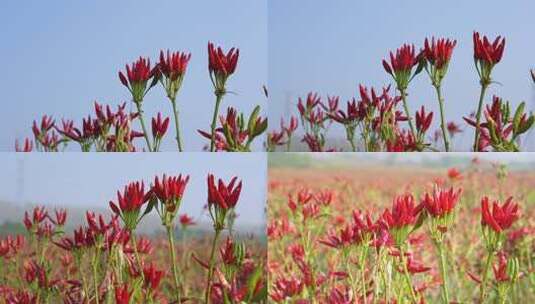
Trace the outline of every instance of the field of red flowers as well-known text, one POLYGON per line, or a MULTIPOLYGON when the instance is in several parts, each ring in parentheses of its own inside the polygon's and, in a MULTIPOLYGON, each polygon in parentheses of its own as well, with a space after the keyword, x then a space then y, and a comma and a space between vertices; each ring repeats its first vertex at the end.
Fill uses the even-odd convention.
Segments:
POLYGON ((236 176, 227 183, 209 173, 207 181, 206 213, 210 216, 213 232, 200 234, 189 234, 191 227, 196 224, 192 218, 179 212, 183 194, 187 189, 189 177, 184 175, 156 177, 147 189, 143 181, 132 182, 125 186, 109 204, 113 216, 107 216, 87 210, 83 224, 71 231, 63 229, 70 217, 65 209, 48 210, 39 206, 26 212, 22 221, 28 233, 21 235, 8 235, 0 240, 0 303, 20 304, 47 303, 228 303, 265 303, 267 290, 265 274, 266 254, 265 244, 253 237, 246 237, 234 231, 235 207, 239 202, 242 184, 236 176), (156 238, 136 234, 136 227, 149 213, 156 213, 167 233, 156 238), (180 238, 175 237, 176 232, 180 232, 180 238))
POLYGON ((347 168, 322 166, 301 169, 280 167, 271 167, 269 173, 268 222, 268 271, 270 300, 279 303, 530 303, 535 301, 534 243, 535 221, 535 172, 509 170, 506 166, 474 159, 461 167, 440 170, 415 166, 407 167, 391 165, 352 167, 347 168))

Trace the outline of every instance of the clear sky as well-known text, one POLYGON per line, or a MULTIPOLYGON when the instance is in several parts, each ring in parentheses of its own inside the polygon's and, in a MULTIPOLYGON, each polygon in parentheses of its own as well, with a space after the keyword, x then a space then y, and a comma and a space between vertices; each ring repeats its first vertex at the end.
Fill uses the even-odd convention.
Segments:
MULTIPOLYGON (((277 128, 280 117, 287 117, 289 113, 296 113, 297 98, 312 90, 325 95, 339 95, 344 104, 350 98, 356 95, 359 83, 379 88, 393 82, 383 68, 380 61, 406 41, 421 47, 425 38, 433 36, 457 39, 449 72, 443 83, 447 119, 460 123, 463 116, 475 110, 479 93, 479 84, 473 61, 472 31, 477 30, 493 39, 498 35, 504 35, 507 41, 504 57, 493 72, 494 79, 502 84, 492 86, 488 92, 487 103, 492 94, 497 94, 517 105, 522 100, 527 101, 531 110, 535 107, 535 88, 529 75, 529 68, 535 68, 535 42, 533 38, 535 2, 526 0, 505 2, 477 0, 471 1, 456 0, 446 1, 410 1, 388 0, 372 1, 270 0, 269 5, 269 82, 271 98, 270 109, 271 128, 277 128)), ((422 73, 409 86, 409 105, 413 114, 421 104, 437 112, 438 108, 433 89, 426 74, 422 73)), ((464 145, 473 138, 471 129, 461 140, 464 145)), ((435 117, 433 126, 438 127, 438 121, 435 117)), ((531 144, 530 149, 535 151, 535 145, 531 144)))
POLYGON ((180 213, 186 213, 202 221, 209 221, 208 216, 198 218, 207 198, 206 176, 209 172, 228 182, 232 176, 238 176, 243 182, 242 193, 236 209, 239 216, 236 225, 262 225, 264 221, 264 213, 266 197, 266 154, 259 153, 110 153, 1 153, 0 162, 0 182, 3 186, 0 190, 0 200, 17 204, 44 204, 50 206, 70 206, 82 208, 107 208, 110 200, 116 201, 116 192, 132 181, 143 180, 147 188, 156 175, 166 175, 190 174, 190 181, 185 192, 180 213))
MULTIPOLYGON (((191 52, 192 56, 182 89, 177 98, 181 111, 185 148, 189 151, 199 151, 206 142, 197 133, 196 129, 209 129, 214 104, 213 89, 207 71, 207 44, 209 39, 226 50, 234 46, 240 48, 240 57, 236 74, 228 81, 228 90, 237 93, 227 95, 222 106, 222 111, 231 105, 249 114, 257 103, 266 106, 261 87, 267 82, 267 1, 212 0, 182 1, 100 1, 30 1, 23 4, 19 1, 1 1, 0 8, 2 74, 0 78, 3 104, 0 125, 0 150, 14 150, 14 139, 31 135, 31 122, 45 114, 53 115, 59 121, 62 117, 74 119, 78 122, 93 111, 93 101, 116 105, 123 101, 129 101, 129 92, 120 83, 117 72, 140 56, 149 56, 154 60, 162 49, 178 50, 191 52)), ((159 84, 147 95, 144 107, 147 114, 152 117, 159 111, 171 116, 171 108, 159 84)), ((172 135, 161 147, 168 150, 175 148, 172 135)), ((254 149, 258 150, 263 146, 259 142, 254 149)), ((141 139, 137 146, 144 145, 141 139)))

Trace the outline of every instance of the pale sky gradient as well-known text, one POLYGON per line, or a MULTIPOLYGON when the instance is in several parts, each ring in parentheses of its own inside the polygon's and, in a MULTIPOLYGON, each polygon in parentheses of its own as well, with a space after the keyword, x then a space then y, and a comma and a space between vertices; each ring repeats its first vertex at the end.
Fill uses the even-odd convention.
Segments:
MULTIPOLYGON (((218 178, 222 178, 228 182, 232 176, 238 176, 243 182, 242 193, 236 210, 239 215, 236 225, 262 225, 264 221, 264 212, 266 197, 266 154, 260 153, 97 153, 0 153, 0 185, 0 201, 18 204, 44 204, 50 206, 71 206, 81 208, 107 208, 110 200, 116 201, 116 191, 121 190, 130 182, 143 180, 147 188, 153 182, 155 176, 167 175, 190 174, 190 181, 185 192, 180 211, 198 217, 206 203, 207 195, 206 177, 208 173, 212 173, 218 178)), ((205 222, 210 220, 207 215, 199 219, 205 222)))
MULTIPOLYGON (((391 0, 369 1, 352 1, 348 0, 332 1, 310 0, 305 2, 296 0, 270 0, 269 5, 269 54, 270 118, 273 122, 269 128, 278 128, 279 119, 296 113, 297 98, 312 90, 320 93, 324 98, 328 95, 339 95, 344 106, 347 100, 357 95, 358 83, 379 88, 392 83, 391 77, 384 70, 380 61, 405 42, 414 43, 419 49, 426 37, 436 36, 457 39, 457 46, 454 51, 449 71, 443 83, 447 120, 465 124, 461 118, 476 109, 479 92, 479 84, 473 61, 472 31, 476 30, 492 38, 503 34, 506 38, 506 48, 502 62, 497 65, 493 73, 494 79, 502 84, 492 85, 485 98, 488 103, 493 94, 498 94, 515 105, 525 100, 532 111, 535 105, 535 88, 529 75, 530 68, 535 68, 535 41, 533 37, 535 2, 526 0, 502 2, 452 0, 448 1, 407 1, 391 0)), ((413 114, 422 104, 436 113, 433 125, 438 128, 438 108, 434 91, 426 74, 422 73, 409 86, 409 105, 413 114)), ((466 150, 474 135, 471 127, 461 139, 461 145, 454 148, 466 150)), ((332 130, 331 135, 342 136, 342 128, 332 130)), ((535 144, 530 143, 529 150, 535 150, 535 144)))
MULTIPOLYGON (((81 124, 82 118, 93 112, 93 100, 114 105, 130 100, 129 92, 120 83, 117 73, 140 56, 149 56, 154 63, 161 49, 167 49, 191 52, 192 56, 182 88, 177 97, 181 113, 185 151, 200 151, 207 141, 197 134, 197 129, 209 129, 214 103, 213 89, 207 70, 207 44, 209 40, 227 50, 234 46, 241 50, 237 71, 228 82, 228 90, 237 94, 227 94, 221 108, 221 113, 226 112, 227 106, 233 106, 248 114, 259 103, 268 115, 262 87, 267 81, 267 1, 214 0, 145 2, 147 1, 97 1, 1 1, 0 10, 2 71, 0 78, 3 104, 0 125, 0 150, 13 152, 15 139, 31 136, 31 122, 45 114, 53 115, 58 122, 63 118, 70 118, 81 124)), ((147 95, 144 107, 148 120, 160 110, 167 116, 172 116, 171 107, 163 92, 163 88, 159 84, 147 95)), ((174 130, 170 129, 171 134, 162 145, 162 149, 175 151, 174 130)), ((253 148, 257 150, 262 149, 261 139, 253 148)), ((138 140, 139 148, 144 144, 143 140, 138 140)))

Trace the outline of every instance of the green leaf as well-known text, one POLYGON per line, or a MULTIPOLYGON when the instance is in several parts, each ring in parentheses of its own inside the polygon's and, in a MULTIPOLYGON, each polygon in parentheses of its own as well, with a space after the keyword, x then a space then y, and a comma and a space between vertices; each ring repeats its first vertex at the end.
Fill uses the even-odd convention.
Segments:
POLYGON ((525 102, 522 102, 517 108, 514 115, 513 120, 513 129, 515 134, 517 134, 519 129, 522 116, 525 106, 525 102))
POLYGON ((253 134, 255 132, 256 122, 260 110, 260 106, 256 106, 250 116, 248 122, 248 130, 249 134, 253 134))

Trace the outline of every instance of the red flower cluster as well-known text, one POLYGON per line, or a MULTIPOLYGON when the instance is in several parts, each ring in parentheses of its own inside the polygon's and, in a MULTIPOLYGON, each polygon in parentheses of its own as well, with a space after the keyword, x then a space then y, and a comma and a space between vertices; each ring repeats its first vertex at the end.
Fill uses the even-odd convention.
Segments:
POLYGON ((178 80, 182 78, 186 71, 191 55, 190 53, 186 54, 185 52, 175 52, 171 53, 168 49, 165 57, 164 53, 162 49, 160 52, 160 60, 158 66, 159 71, 167 78, 172 81, 178 80))
POLYGON ((239 49, 232 48, 225 54, 220 46, 216 48, 212 42, 208 42, 208 55, 209 63, 208 65, 210 74, 214 73, 218 77, 222 77, 226 78, 232 74, 233 74, 236 68, 239 56, 239 49))
POLYGON ((415 51, 414 45, 405 44, 397 49, 395 55, 390 51, 390 64, 385 60, 382 61, 385 71, 393 76, 399 73, 410 73, 413 67, 418 64, 418 57, 415 51))
POLYGON ((160 201, 172 210, 167 211, 173 212, 176 205, 174 202, 178 200, 181 200, 185 189, 189 181, 189 176, 187 175, 183 177, 182 175, 172 177, 168 177, 164 174, 161 180, 157 177, 155 177, 154 185, 152 187, 152 191, 160 201))
POLYGON ((226 209, 234 208, 239 198, 241 191, 242 187, 242 183, 241 181, 236 184, 237 180, 237 177, 233 177, 227 186, 222 179, 218 179, 218 183, 216 186, 214 174, 209 174, 207 179, 208 189, 208 205, 214 205, 221 209, 228 210, 226 209))
POLYGON ((426 37, 424 44, 424 48, 422 51, 422 56, 432 65, 437 69, 441 69, 447 66, 450 60, 454 49, 456 45, 456 40, 451 41, 450 39, 446 39, 442 38, 435 40, 433 36, 430 42, 426 37))
POLYGON ((500 233, 504 230, 509 228, 520 216, 519 212, 519 208, 517 204, 513 202, 513 198, 509 197, 504 204, 500 206, 498 201, 492 201, 492 210, 490 207, 489 197, 484 196, 481 201, 481 213, 482 211, 481 224, 485 227, 489 227, 497 233, 500 233))
POLYGON ((157 139, 162 139, 165 134, 168 128, 170 119, 167 116, 166 118, 162 120, 162 117, 160 112, 159 112, 156 117, 152 117, 152 133, 154 138, 157 139))
POLYGON ((473 32, 474 54, 474 59, 485 63, 492 66, 500 62, 504 51, 505 45, 505 38, 499 36, 495 39, 493 43, 490 43, 489 39, 485 36, 481 39, 479 32, 473 32))
POLYGON ((119 70, 119 77, 121 82, 125 87, 129 88, 135 85, 140 84, 146 84, 147 81, 154 76, 155 69, 151 69, 150 58, 145 58, 139 57, 139 59, 132 64, 132 69, 127 63, 125 67, 126 69, 126 76, 119 70))
POLYGON ((133 182, 124 187, 123 193, 117 191, 118 205, 111 201, 110 200, 109 204, 114 213, 118 215, 125 212, 138 212, 142 206, 146 203, 148 198, 147 194, 144 189, 144 182, 133 182))
POLYGON ((387 209, 382 213, 382 218, 387 225, 389 229, 396 228, 403 228, 407 226, 411 226, 415 224, 418 216, 419 210, 415 204, 414 197, 410 194, 406 194, 397 197, 394 199, 392 209, 387 209))
POLYGON ((428 213, 433 217, 441 217, 449 214, 452 212, 456 205, 462 192, 461 188, 454 192, 453 186, 449 190, 445 190, 437 188, 435 188, 432 194, 426 193, 422 201, 422 203, 428 213))

